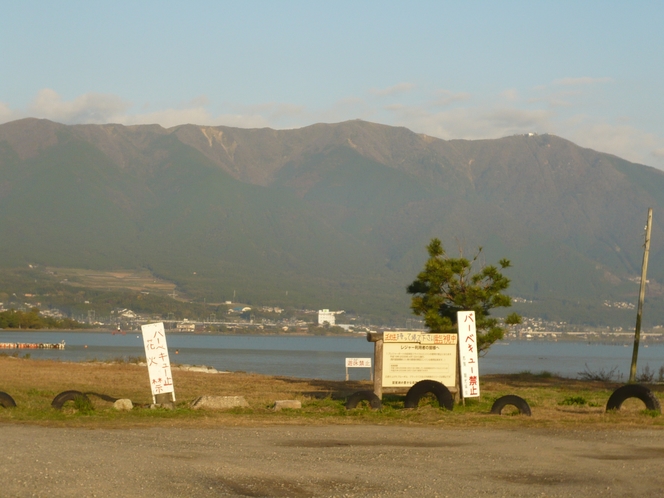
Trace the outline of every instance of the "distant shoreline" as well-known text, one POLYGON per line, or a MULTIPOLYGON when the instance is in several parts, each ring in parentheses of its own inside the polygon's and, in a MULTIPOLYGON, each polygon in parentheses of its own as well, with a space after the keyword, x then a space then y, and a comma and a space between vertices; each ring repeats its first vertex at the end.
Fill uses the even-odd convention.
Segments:
MULTIPOLYGON (((614 336, 608 333, 601 335, 594 333, 575 332, 571 334, 559 333, 554 337, 549 334, 545 335, 537 334, 530 337, 505 337, 502 341, 496 342, 493 346, 507 346, 511 342, 569 342, 618 345, 633 344, 633 335, 622 333, 614 336)), ((189 332, 166 330, 167 335, 208 336, 268 336, 291 337, 337 337, 365 339, 365 334, 359 333, 311 334, 300 332, 264 331, 253 331, 249 333, 223 332, 216 331, 212 332, 189 332)), ((113 334, 114 329, 0 329, 0 333, 55 333, 59 332, 68 333, 85 333, 102 334, 125 335, 140 334, 141 330, 133 330, 113 334)), ((664 333, 643 332, 639 342, 648 344, 664 343, 664 333)))
MULTIPOLYGON (((296 337, 356 337, 364 339, 365 334, 347 332, 345 333, 323 334, 311 334, 299 332, 277 332, 255 331, 248 333, 220 332, 187 332, 170 330, 166 330, 167 335, 176 334, 198 336, 273 336, 296 337)), ((113 334, 114 329, 0 329, 0 334, 5 333, 13 333, 17 332, 24 333, 53 333, 57 332, 76 333, 91 333, 121 335, 141 334, 141 330, 130 330, 113 334)))

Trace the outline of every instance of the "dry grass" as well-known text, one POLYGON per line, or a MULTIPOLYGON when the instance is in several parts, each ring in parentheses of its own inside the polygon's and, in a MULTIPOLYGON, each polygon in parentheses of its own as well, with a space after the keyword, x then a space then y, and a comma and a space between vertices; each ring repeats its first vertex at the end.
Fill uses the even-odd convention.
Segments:
MULTIPOLYGON (((135 364, 121 363, 70 363, 0 357, 0 390, 7 392, 15 399, 18 408, 0 409, 0 423, 32 423, 56 426, 106 427, 161 426, 186 426, 207 427, 227 425, 304 424, 356 424, 360 423, 468 427, 550 427, 596 429, 612 427, 664 427, 664 417, 645 412, 643 404, 637 400, 628 400, 619 412, 606 414, 604 410, 608 398, 617 385, 527 374, 483 376, 481 400, 468 400, 465 406, 458 406, 451 412, 441 410, 431 402, 415 410, 403 410, 403 398, 399 396, 384 396, 383 410, 376 412, 367 409, 345 410, 345 398, 353 392, 372 388, 368 382, 344 382, 285 378, 243 373, 213 374, 174 370, 173 377, 178 402, 175 411, 146 408, 151 402, 146 368, 135 364), (130 412, 116 412, 110 403, 92 397, 96 410, 85 413, 72 409, 57 411, 49 406, 55 395, 66 390, 101 393, 117 398, 130 398, 138 407, 130 412), (242 395, 251 407, 218 412, 192 410, 188 405, 200 395, 242 395), (533 417, 488 414, 494 400, 505 394, 515 394, 527 400, 532 409, 533 417), (272 411, 273 402, 280 399, 299 399, 302 403, 302 410, 272 411)), ((659 396, 663 386, 652 386, 659 396)))

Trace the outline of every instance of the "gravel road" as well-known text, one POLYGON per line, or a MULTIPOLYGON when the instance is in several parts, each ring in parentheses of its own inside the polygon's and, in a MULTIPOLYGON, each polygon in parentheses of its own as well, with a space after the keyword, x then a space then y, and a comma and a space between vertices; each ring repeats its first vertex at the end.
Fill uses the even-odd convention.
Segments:
POLYGON ((339 426, 279 426, 248 428, 188 429, 166 428, 120 430, 69 429, 8 425, 0 427, 2 455, 0 496, 34 496, 55 497, 84 496, 117 497, 151 496, 168 497, 207 497, 244 496, 248 497, 475 496, 663 496, 664 432, 655 430, 610 431, 523 429, 449 429, 433 427, 339 426))

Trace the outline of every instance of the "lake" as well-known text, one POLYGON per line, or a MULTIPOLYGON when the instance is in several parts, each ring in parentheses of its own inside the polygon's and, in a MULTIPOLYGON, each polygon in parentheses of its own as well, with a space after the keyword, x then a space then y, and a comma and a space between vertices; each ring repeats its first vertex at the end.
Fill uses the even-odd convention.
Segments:
MULTIPOLYGON (((281 335, 206 335, 167 333, 167 339, 172 363, 212 366, 219 370, 252 372, 271 375, 338 380, 345 379, 345 357, 373 358, 373 345, 362 336, 352 337, 285 336, 281 335)), ((480 370, 482 374, 498 373, 539 372, 546 371, 568 377, 577 377, 587 366, 591 371, 610 370, 614 367, 627 378, 631 361, 632 345, 578 342, 513 341, 494 344, 488 354, 480 360, 480 370)), ((75 362, 96 360, 103 361, 118 359, 126 360, 145 356, 141 335, 135 332, 124 335, 114 335, 110 333, 58 331, 41 332, 23 331, 0 331, 0 342, 57 343, 65 340, 65 350, 27 349, 0 351, 9 354, 17 353, 22 357, 28 354, 34 359, 55 359, 75 362)), ((664 343, 641 345, 639 356, 639 372, 647 365, 656 372, 664 363, 664 343)), ((351 379, 369 379, 369 370, 364 368, 351 369, 351 379)))

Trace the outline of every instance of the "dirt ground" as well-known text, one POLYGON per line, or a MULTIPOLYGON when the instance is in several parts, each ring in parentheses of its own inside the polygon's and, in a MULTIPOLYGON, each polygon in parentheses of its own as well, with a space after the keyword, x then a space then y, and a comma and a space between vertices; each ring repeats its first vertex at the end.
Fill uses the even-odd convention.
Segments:
POLYGON ((95 429, 50 428, 22 425, 0 426, 2 496, 26 497, 31 496, 65 497, 74 496, 125 497, 144 496, 177 497, 238 497, 482 496, 661 496, 664 488, 664 432, 660 430, 587 430, 522 428, 510 429, 488 428, 449 429, 442 427, 416 427, 368 425, 228 427, 204 429, 179 428, 95 429))

